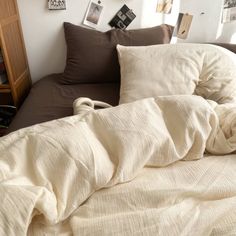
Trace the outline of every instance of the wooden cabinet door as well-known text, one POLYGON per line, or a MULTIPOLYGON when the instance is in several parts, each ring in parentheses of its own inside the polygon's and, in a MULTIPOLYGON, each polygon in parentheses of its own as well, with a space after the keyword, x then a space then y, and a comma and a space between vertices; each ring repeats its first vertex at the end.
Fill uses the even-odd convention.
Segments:
POLYGON ((16 0, 0 0, 0 43, 8 76, 8 79, 14 104, 14 105, 18 107, 30 89, 31 83, 30 75, 24 43, 21 26, 16 0))

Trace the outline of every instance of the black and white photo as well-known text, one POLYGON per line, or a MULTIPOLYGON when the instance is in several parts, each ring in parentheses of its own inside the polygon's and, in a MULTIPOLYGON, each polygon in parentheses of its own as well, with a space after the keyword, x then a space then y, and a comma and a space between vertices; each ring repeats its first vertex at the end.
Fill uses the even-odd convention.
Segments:
POLYGON ((134 20, 136 16, 133 12, 128 6, 124 4, 123 6, 116 14, 109 23, 110 26, 113 27, 122 29, 126 29, 129 24, 134 20))
POLYGON ((103 7, 102 5, 97 3, 93 1, 92 0, 89 4, 83 24, 84 24, 93 28, 94 28, 98 25, 99 21, 100 18, 102 13, 103 7))
POLYGON ((48 0, 48 9, 51 10, 65 10, 66 8, 66 0, 48 0))

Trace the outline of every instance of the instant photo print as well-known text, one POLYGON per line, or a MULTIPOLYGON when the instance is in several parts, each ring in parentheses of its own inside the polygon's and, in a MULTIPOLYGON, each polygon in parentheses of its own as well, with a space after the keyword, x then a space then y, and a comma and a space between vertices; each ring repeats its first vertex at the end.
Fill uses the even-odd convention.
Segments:
POLYGON ((102 13, 103 7, 101 4, 101 1, 96 2, 94 1, 90 1, 87 12, 86 13, 85 18, 83 24, 93 28, 96 28, 97 24, 98 26, 99 20, 100 18, 102 13))

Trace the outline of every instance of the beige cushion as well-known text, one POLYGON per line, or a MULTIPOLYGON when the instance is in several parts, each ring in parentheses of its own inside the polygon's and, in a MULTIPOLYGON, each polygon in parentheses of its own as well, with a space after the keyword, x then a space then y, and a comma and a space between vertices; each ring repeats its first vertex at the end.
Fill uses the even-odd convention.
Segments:
POLYGON ((160 45, 136 47, 126 47, 119 45, 117 47, 121 72, 120 104, 129 102, 146 97, 155 97, 165 95, 192 94, 196 94, 220 103, 231 101, 236 97, 234 94, 236 89, 236 55, 228 50, 217 46, 206 44, 171 44, 169 45, 160 45))
POLYGON ((236 102, 236 54, 222 47, 210 45, 204 45, 203 48, 204 58, 204 62, 197 87, 196 86, 195 94, 202 96, 207 99, 215 101, 221 104, 229 102, 236 102))

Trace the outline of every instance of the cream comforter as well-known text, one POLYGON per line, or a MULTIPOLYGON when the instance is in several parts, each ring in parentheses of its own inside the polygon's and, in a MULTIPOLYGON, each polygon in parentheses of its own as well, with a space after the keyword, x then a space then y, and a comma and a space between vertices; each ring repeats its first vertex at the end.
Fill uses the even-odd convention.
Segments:
POLYGON ((0 235, 133 235, 236 235, 236 155, 232 154, 236 149, 236 105, 217 105, 200 97, 199 96, 178 96, 160 97, 156 99, 150 98, 112 108, 94 111, 45 123, 20 130, 0 139, 0 235), (209 153, 203 158, 205 150, 209 153))

